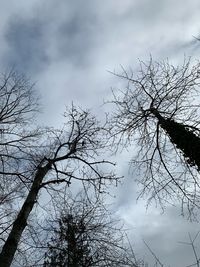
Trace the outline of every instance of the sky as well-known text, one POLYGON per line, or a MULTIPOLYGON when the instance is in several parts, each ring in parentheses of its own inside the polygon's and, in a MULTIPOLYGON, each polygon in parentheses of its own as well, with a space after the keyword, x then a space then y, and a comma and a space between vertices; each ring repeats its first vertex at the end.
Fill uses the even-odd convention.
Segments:
MULTIPOLYGON (((40 95, 43 108, 43 112, 40 116, 40 122, 46 125, 60 125, 63 119, 62 115, 67 105, 73 103, 85 108, 90 108, 100 117, 107 107, 102 106, 103 102, 111 96, 111 88, 123 86, 117 78, 109 72, 120 70, 120 66, 127 68, 137 69, 139 59, 146 61, 152 56, 156 60, 163 60, 167 58, 173 63, 177 64, 183 61, 184 56, 191 56, 195 59, 199 59, 200 49, 200 42, 193 37, 200 37, 200 0, 161 0, 122 0, 89 0, 85 1, 77 0, 73 1, 67 0, 14 0, 6 1, 2 0, 0 12, 1 21, 0 26, 0 71, 3 72, 13 67, 18 71, 28 76, 34 83, 40 95)), ((146 210, 145 205, 145 200, 136 202, 137 187, 128 169, 130 154, 126 153, 117 160, 122 163, 118 167, 120 174, 125 175, 124 183, 116 191, 115 206, 118 214, 127 224, 137 255, 150 261, 150 256, 142 241, 144 239, 163 262, 168 266, 184 267, 192 263, 193 253, 189 246, 178 243, 182 241, 188 241, 188 232, 194 235, 200 230, 199 223, 191 223, 181 217, 179 209, 175 207, 168 207, 163 215, 159 209, 152 207, 146 210)))

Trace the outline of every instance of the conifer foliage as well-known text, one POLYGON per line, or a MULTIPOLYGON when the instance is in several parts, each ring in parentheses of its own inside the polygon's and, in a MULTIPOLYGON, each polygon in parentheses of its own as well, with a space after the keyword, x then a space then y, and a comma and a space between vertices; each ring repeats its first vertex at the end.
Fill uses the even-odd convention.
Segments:
POLYGON ((112 267, 139 267, 140 263, 136 261, 134 254, 126 236, 126 234, 121 223, 112 217, 110 213, 105 207, 99 198, 95 201, 89 200, 84 194, 80 194, 74 199, 68 197, 67 205, 64 205, 61 213, 57 220, 57 222, 53 229, 51 240, 48 243, 48 249, 45 255, 45 259, 43 267, 105 267, 103 266, 112 267))

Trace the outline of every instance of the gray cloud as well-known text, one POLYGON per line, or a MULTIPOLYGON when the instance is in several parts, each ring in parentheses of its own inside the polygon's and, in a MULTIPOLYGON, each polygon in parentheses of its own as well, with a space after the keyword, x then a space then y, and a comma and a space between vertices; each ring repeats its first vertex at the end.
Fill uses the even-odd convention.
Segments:
POLYGON ((69 62, 74 65, 74 67, 78 68, 82 68, 90 64, 91 64, 91 56, 92 52, 95 47, 96 35, 97 17, 93 14, 85 14, 84 9, 84 6, 82 10, 81 8, 78 13, 76 9, 76 11, 70 18, 65 20, 60 26, 59 24, 58 30, 56 34, 56 39, 62 41, 57 43, 58 59, 65 60, 69 62))
POLYGON ((5 34, 5 40, 8 48, 6 53, 3 57, 4 62, 9 66, 13 66, 20 71, 25 72, 31 74, 36 71, 41 71, 48 62, 48 57, 45 51, 46 44, 45 39, 45 30, 42 23, 36 18, 29 19, 25 19, 17 16, 12 18, 7 27, 5 34))
MULTIPOLYGON (((120 63, 125 67, 131 66, 134 70, 137 66, 138 58, 145 60, 149 58, 150 52, 156 60, 168 58, 174 62, 182 62, 184 54, 199 57, 200 42, 196 42, 192 36, 199 36, 200 30, 199 14, 200 2, 196 0, 187 1, 177 0, 162 1, 152 0, 143 0, 139 1, 125 0, 121 1, 111 0, 97 1, 93 0, 85 1, 55 0, 25 1, 17 8, 19 4, 13 1, 14 8, 2 5, 0 12, 4 18, 4 27, 0 36, 4 49, 0 48, 1 66, 15 66, 18 70, 26 73, 38 82, 37 87, 43 97, 44 107, 45 112, 42 119, 45 123, 60 124, 64 107, 73 101, 84 107, 93 107, 96 113, 101 113, 104 109, 99 108, 104 99, 108 98, 110 94, 110 87, 115 86, 122 89, 124 85, 115 77, 105 71, 119 68, 120 63)), ((188 231, 195 232, 198 228, 198 224, 192 225, 183 220, 177 214, 177 209, 167 208, 167 213, 161 216, 159 211, 153 208, 146 212, 143 201, 136 204, 137 186, 134 182, 134 173, 130 174, 127 170, 130 157, 125 155, 118 160, 120 166, 118 170, 120 175, 125 175, 124 185, 116 190, 115 208, 125 220, 133 229, 132 241, 138 233, 137 242, 144 237, 159 256, 167 263, 167 257, 172 266, 183 266, 189 253, 186 247, 178 245, 177 241, 183 241, 188 231)), ((139 248, 141 257, 145 249, 142 244, 139 248)))

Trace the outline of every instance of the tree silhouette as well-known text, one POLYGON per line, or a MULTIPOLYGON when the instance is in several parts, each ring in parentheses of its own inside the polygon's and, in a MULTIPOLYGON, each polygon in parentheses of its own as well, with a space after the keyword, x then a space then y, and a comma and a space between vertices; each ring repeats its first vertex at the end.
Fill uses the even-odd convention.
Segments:
POLYGON ((10 200, 11 208, 11 217, 8 211, 0 222, 1 228, 1 237, 2 249, 0 255, 0 259, 1 267, 9 267, 13 261, 16 250, 18 249, 20 240, 24 231, 27 226, 31 211, 36 207, 39 202, 39 197, 44 191, 59 190, 62 184, 69 185, 75 180, 87 184, 91 184, 96 191, 100 191, 107 181, 110 182, 119 180, 112 171, 103 172, 103 165, 113 165, 112 162, 101 159, 102 154, 105 153, 106 143, 104 129, 89 111, 84 111, 73 106, 64 114, 66 121, 61 130, 44 128, 39 130, 33 119, 34 114, 38 107, 37 100, 34 94, 33 86, 27 81, 25 77, 19 75, 14 72, 10 72, 9 74, 2 77, 0 89, 0 130, 1 134, 0 145, 0 158, 1 162, 0 169, 2 212, 6 210, 5 206, 10 200))
POLYGON ((83 194, 78 194, 75 199, 68 197, 62 209, 59 202, 59 209, 61 211, 56 221, 56 227, 54 221, 53 231, 51 239, 48 243, 48 249, 45 255, 44 267, 101 267, 105 266, 120 267, 124 266, 137 267, 139 266, 139 262, 137 262, 126 237, 126 233, 123 229, 122 224, 117 220, 113 218, 110 213, 103 204, 99 197, 95 200, 89 199, 83 194))
POLYGON ((128 71, 123 69, 122 74, 114 74, 128 82, 126 89, 115 92, 113 90, 114 100, 111 102, 115 104, 116 111, 112 114, 111 125, 111 131, 116 145, 122 145, 126 147, 133 143, 137 146, 137 156, 132 160, 132 164, 137 164, 138 175, 141 177, 137 180, 143 185, 141 195, 150 194, 149 201, 153 199, 164 207, 166 202, 173 202, 179 199, 182 205, 182 212, 186 206, 190 216, 194 215, 194 208, 200 208, 199 172, 200 166, 200 141, 198 92, 200 80, 200 64, 198 63, 192 66, 190 60, 185 60, 182 66, 175 67, 167 61, 161 62, 156 62, 151 59, 148 63, 140 62, 140 69, 134 74, 132 70, 128 71))

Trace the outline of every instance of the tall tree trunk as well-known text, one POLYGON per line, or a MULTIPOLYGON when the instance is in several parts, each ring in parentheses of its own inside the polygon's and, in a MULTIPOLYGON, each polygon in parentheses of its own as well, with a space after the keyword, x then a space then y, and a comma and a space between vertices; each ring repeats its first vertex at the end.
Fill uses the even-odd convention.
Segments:
POLYGON ((31 187, 27 197, 18 215, 13 224, 12 229, 4 245, 0 254, 0 267, 10 267, 12 263, 15 253, 18 247, 19 242, 23 232, 27 224, 27 220, 33 208, 37 198, 40 188, 40 186, 45 176, 51 168, 51 164, 49 163, 42 167, 38 167, 38 169, 35 175, 32 186, 31 187))
POLYGON ((160 124, 161 128, 163 128, 170 138, 171 142, 176 145, 176 147, 182 151, 186 161, 192 166, 196 166, 199 171, 200 171, 200 137, 199 137, 192 131, 187 128, 184 124, 178 123, 171 119, 166 119, 162 117, 160 113, 156 110, 153 109, 152 112, 157 118, 160 124))

